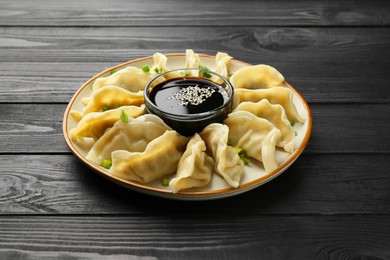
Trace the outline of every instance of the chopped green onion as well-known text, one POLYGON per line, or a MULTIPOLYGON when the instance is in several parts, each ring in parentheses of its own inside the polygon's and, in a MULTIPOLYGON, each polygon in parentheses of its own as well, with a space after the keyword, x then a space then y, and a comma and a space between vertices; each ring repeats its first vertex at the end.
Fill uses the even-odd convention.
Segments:
POLYGON ((110 73, 111 75, 117 72, 119 70, 114 69, 110 71, 110 73))
POLYGON ((150 70, 150 69, 148 65, 144 65, 142 68, 142 70, 144 73, 148 73, 150 70))
POLYGON ((113 163, 109 160, 106 159, 102 161, 102 167, 106 169, 110 169, 110 168, 112 164, 113 163))
POLYGON ((163 70, 162 68, 155 67, 154 70, 156 73, 161 74, 163 70))
POLYGON ((299 135, 298 134, 296 130, 294 130, 294 131, 295 136, 299 135))
POLYGON ((121 109, 120 118, 123 122, 128 123, 128 116, 123 109, 121 109))
POLYGON ((207 67, 203 66, 199 66, 199 68, 203 76, 204 77, 209 78, 213 77, 212 76, 209 69, 207 67))
POLYGON ((290 121, 291 126, 294 126, 295 125, 295 121, 293 120, 290 121))
POLYGON ((244 165, 248 165, 250 163, 250 159, 249 158, 244 156, 240 156, 240 158, 244 163, 244 165))
POLYGON ((102 111, 106 111, 111 109, 109 106, 105 105, 104 107, 103 105, 102 111))
POLYGON ((181 75, 185 77, 185 76, 189 76, 189 73, 188 73, 184 71, 183 71, 179 73, 181 74, 181 75))
POLYGON ((232 141, 233 140, 229 139, 228 138, 227 145, 231 146, 232 145, 232 141))
POLYGON ((244 151, 244 149, 238 146, 235 146, 234 148, 237 152, 240 156, 244 151))
POLYGON ((248 165, 250 162, 250 160, 247 155, 245 150, 242 148, 238 146, 235 146, 234 148, 237 152, 238 153, 240 158, 244 163, 246 165, 248 165))
POLYGON ((161 180, 161 184, 166 187, 167 186, 169 185, 169 179, 168 178, 164 178, 161 180))

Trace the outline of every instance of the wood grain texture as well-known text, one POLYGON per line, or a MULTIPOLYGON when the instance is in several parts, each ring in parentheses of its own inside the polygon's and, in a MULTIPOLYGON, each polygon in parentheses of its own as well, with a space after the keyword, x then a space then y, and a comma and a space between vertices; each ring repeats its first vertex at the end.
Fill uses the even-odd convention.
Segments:
POLYGON ((212 259, 294 259, 388 259, 390 255, 389 233, 390 225, 388 216, 373 216, 369 218, 362 216, 254 216, 243 215, 237 216, 215 215, 213 219, 199 215, 178 216, 163 213, 159 216, 62 216, 55 217, 33 216, 1 216, 0 239, 0 258, 35 259, 39 256, 62 256, 70 258, 73 254, 82 258, 85 254, 102 258, 106 255, 111 259, 116 255, 129 255, 129 257, 140 256, 155 257, 159 259, 197 259, 201 258, 212 259))
POLYGON ((367 67, 367 73, 373 67, 378 70, 375 62, 388 62, 390 35, 388 27, 368 28, 349 28, 255 27, 227 27, 222 30, 218 27, 183 27, 161 28, 152 27, 138 28, 117 27, 113 28, 101 27, 96 28, 84 27, 57 28, 45 27, 4 27, 0 29, 1 36, 0 41, 2 62, 113 62, 118 63, 140 57, 152 55, 156 52, 169 53, 183 53, 185 49, 190 48, 199 53, 214 54, 218 51, 228 52, 234 57, 251 63, 256 62, 261 62, 272 65, 281 65, 290 60, 296 64, 310 62, 315 62, 322 68, 332 67, 345 68, 339 74, 349 70, 357 62, 367 67))
POLYGON ((386 169, 390 155, 357 155, 345 154, 339 155, 303 154, 295 164, 279 177, 264 185, 242 195, 221 200, 197 202, 174 201, 153 197, 122 188, 93 172, 72 155, 0 155, 0 214, 130 214, 154 216, 165 212, 176 215, 198 215, 211 216, 217 214, 230 215, 232 208, 239 209, 240 215, 289 215, 312 214, 332 215, 343 214, 390 214, 390 177, 386 169))
POLYGON ((200 0, 196 2, 176 0, 50 1, 49 0, 0 1, 0 162, 0 259, 105 259, 310 259, 390 259, 390 178, 388 173, 390 156, 390 125, 388 116, 390 112, 390 2, 381 0, 363 1, 342 0, 338 2, 297 0, 268 1, 232 0, 212 1, 200 0), (107 68, 126 61, 160 52, 165 53, 182 53, 188 47, 199 53, 215 54, 218 50, 227 52, 236 59, 255 64, 264 63, 275 67, 308 99, 313 115, 313 131, 309 144, 301 156, 285 173, 268 183, 247 193, 221 200, 196 202, 174 201, 153 197, 122 188, 93 172, 72 154, 65 144, 62 131, 62 120, 67 102, 78 88, 93 75, 107 68))
POLYGON ((133 1, 116 0, 108 2, 100 0, 92 2, 71 0, 65 2, 61 1, 54 2, 45 0, 33 1, 24 0, 15 2, 3 1, 0 16, 0 26, 144 26, 235 26, 239 25, 258 26, 270 25, 277 26, 357 26, 365 25, 381 26, 390 24, 390 4, 386 1, 339 1, 335 3, 323 1, 280 1, 276 2, 270 1, 236 1, 232 0, 214 1, 198 0, 197 2, 176 0, 162 1, 155 0, 133 1))
MULTIPOLYGON (((390 149, 388 145, 390 143, 388 114, 390 113, 390 104, 310 104, 313 117, 313 121, 312 134, 308 145, 306 148, 306 153, 389 153, 390 149)), ((61 104, 0 104, 0 110, 3 114, 0 124, 0 153, 60 153, 69 152, 64 139, 62 129, 63 114, 67 105, 61 104)))
POLYGON ((192 48, 201 53, 214 54, 218 51, 226 51, 237 59, 254 64, 264 63, 275 67, 311 102, 349 102, 390 103, 390 91, 388 87, 390 76, 385 70, 390 67, 390 28, 384 28, 228 28, 222 31, 218 28, 175 28, 168 29, 154 28, 103 28, 16 28, 2 28, 0 40, 0 55, 2 59, 0 66, 0 102, 56 102, 63 103, 68 101, 73 94, 84 82, 97 73, 105 69, 129 60, 151 55, 156 52, 171 53, 183 53, 186 48, 192 48), (195 34, 198 41, 192 41, 195 34))

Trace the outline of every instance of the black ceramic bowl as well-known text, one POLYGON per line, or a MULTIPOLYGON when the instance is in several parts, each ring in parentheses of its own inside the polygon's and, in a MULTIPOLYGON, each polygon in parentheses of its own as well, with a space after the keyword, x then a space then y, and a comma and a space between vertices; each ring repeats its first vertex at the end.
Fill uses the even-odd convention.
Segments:
POLYGON ((212 123, 221 123, 228 115, 232 110, 234 91, 233 87, 228 80, 214 72, 200 68, 185 68, 168 71, 159 75, 149 82, 144 91, 145 103, 147 111, 160 117, 164 122, 182 135, 189 136, 201 131, 206 126, 212 123))

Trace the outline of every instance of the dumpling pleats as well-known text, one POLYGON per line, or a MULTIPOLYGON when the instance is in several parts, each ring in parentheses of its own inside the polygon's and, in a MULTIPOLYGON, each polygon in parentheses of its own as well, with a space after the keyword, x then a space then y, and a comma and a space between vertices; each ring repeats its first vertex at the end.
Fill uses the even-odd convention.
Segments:
POLYGON ((179 72, 177 71, 173 71, 168 72, 169 68, 168 70, 167 65, 168 58, 164 55, 160 53, 156 52, 153 56, 154 63, 151 69, 152 71, 162 73, 165 73, 164 75, 164 78, 168 79, 180 77, 181 76, 179 72))
MULTIPOLYGON (((194 52, 193 50, 189 49, 186 50, 186 55, 185 68, 199 68, 200 64, 200 60, 199 55, 194 52)), ((189 70, 188 73, 191 76, 199 77, 199 73, 197 71, 193 71, 189 70)))
MULTIPOLYGON (((220 52, 218 52, 215 59, 216 63, 215 72, 220 75, 226 78, 227 80, 229 72, 228 69, 228 62, 233 58, 226 53, 220 52)), ((224 83, 223 82, 221 78, 214 75, 211 78, 211 80, 220 84, 224 83)))
POLYGON ((268 65, 260 64, 261 65, 256 65, 243 67, 238 70, 232 74, 230 80, 234 88, 249 88, 254 89, 269 88, 277 86, 283 84, 284 78, 282 74, 273 67, 268 65))
POLYGON ((280 131, 271 123, 268 120, 260 118, 247 111, 237 111, 230 114, 224 122, 229 128, 229 138, 234 146, 237 146, 245 150, 245 151, 248 156, 263 162, 264 167, 266 172, 270 172, 274 170, 278 167, 275 157, 275 147, 277 142, 281 135, 280 131))
POLYGON ((130 152, 122 150, 119 150, 112 152, 112 165, 110 169, 110 173, 121 178, 142 183, 148 183, 175 172, 178 166, 179 161, 185 149, 188 139, 185 137, 180 135, 175 131, 171 130, 165 132, 163 135, 150 142, 144 152, 130 152))
POLYGON ((299 114, 298 110, 293 102, 293 94, 292 90, 286 87, 274 87, 267 89, 247 89, 243 88, 235 89, 233 107, 236 108, 240 103, 248 101, 249 102, 258 102, 263 99, 267 99, 271 104, 280 104, 284 109, 288 119, 294 122, 304 122, 305 118, 299 114))
POLYGON ((106 86, 112 85, 120 87, 132 92, 143 91, 150 80, 159 75, 153 71, 151 71, 146 73, 139 68, 130 66, 116 72, 108 77, 104 77, 96 79, 92 86, 93 91, 106 86))
POLYGON ((103 160, 112 160, 111 153, 116 150, 125 150, 131 152, 143 152, 149 143, 163 134, 168 130, 172 129, 164 123, 163 120, 156 116, 151 114, 146 114, 136 118, 130 118, 128 123, 121 121, 116 122, 113 127, 106 131, 102 137, 93 145, 86 158, 100 166, 103 160))
POLYGON ((290 153, 294 151, 294 130, 291 125, 290 121, 288 119, 282 106, 278 104, 270 104, 267 99, 264 99, 259 102, 255 103, 251 102, 243 102, 237 107, 235 111, 242 110, 250 112, 258 117, 263 118, 271 122, 275 127, 279 129, 281 133, 281 137, 277 143, 277 147, 283 147, 285 151, 290 152, 290 153))
POLYGON ((207 150, 212 156, 215 162, 215 171, 222 176, 229 185, 233 187, 237 188, 240 184, 241 177, 244 171, 244 164, 241 160, 236 150, 232 147, 228 145, 228 140, 229 128, 225 125, 217 123, 212 123, 203 129, 203 130, 200 134, 201 138, 205 141, 207 150))
POLYGON ((177 172, 175 177, 169 182, 169 186, 174 194, 181 190, 190 188, 199 187, 203 187, 207 185, 210 181, 213 168, 214 164, 214 160, 206 154, 206 147, 205 143, 198 134, 195 134, 188 143, 185 151, 179 162, 177 172))
POLYGON ((120 120, 120 115, 122 110, 130 117, 137 117, 145 113, 145 105, 139 106, 125 106, 115 109, 109 110, 102 112, 94 112, 90 113, 85 116, 80 120, 75 128, 70 131, 70 137, 73 139, 83 137, 92 137, 95 141, 101 137, 107 129, 113 126, 116 121, 120 120))
POLYGON ((128 106, 132 105, 139 106, 144 104, 144 98, 143 91, 135 92, 131 92, 125 89, 115 86, 105 86, 93 92, 88 102, 86 107, 82 111, 83 115, 93 112, 99 112, 105 109, 114 109, 123 106, 128 106))

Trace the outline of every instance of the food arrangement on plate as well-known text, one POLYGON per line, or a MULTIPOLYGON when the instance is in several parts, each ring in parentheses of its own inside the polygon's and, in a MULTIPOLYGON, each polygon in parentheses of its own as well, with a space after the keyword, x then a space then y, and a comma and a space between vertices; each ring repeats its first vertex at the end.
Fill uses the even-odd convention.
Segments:
POLYGON ((177 68, 168 68, 169 60, 172 56, 156 53, 143 64, 139 61, 136 67, 132 64, 105 72, 84 85, 83 94, 77 93, 71 102, 65 118, 67 139, 83 159, 105 174, 126 181, 164 190, 174 194, 179 193, 216 190, 223 188, 238 189, 243 183, 248 184, 261 177, 275 175, 289 166, 302 151, 309 137, 311 124, 306 123, 309 112, 294 90, 285 80, 282 74, 274 68, 265 64, 235 66, 233 58, 226 53, 218 52, 214 58, 214 67, 209 56, 207 64, 202 62, 202 55, 198 55, 192 50, 186 50, 186 54, 174 62, 177 68))

